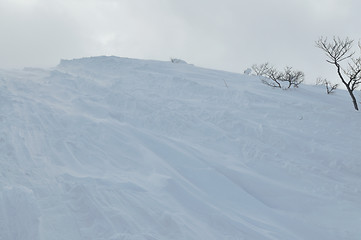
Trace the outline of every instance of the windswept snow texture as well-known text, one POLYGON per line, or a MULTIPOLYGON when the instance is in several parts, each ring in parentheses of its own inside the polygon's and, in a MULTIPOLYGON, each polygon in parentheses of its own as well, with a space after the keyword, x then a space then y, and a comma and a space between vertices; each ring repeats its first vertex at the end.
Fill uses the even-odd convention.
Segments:
POLYGON ((332 95, 327 95, 322 87, 307 86, 287 91, 266 87, 255 76, 237 74, 199 68, 192 65, 111 57, 96 57, 72 60, 64 60, 54 69, 25 69, 21 71, 0 71, 0 240, 11 240, 209 240, 360 240, 361 233, 361 115, 354 111, 347 93, 341 90, 332 95))

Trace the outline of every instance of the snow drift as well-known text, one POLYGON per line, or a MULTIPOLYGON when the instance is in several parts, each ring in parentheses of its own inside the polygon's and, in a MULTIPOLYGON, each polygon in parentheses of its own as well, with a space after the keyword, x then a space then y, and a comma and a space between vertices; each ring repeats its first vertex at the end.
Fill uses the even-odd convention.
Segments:
POLYGON ((361 183, 360 114, 354 111, 346 93, 340 90, 331 96, 325 94, 322 87, 308 86, 286 91, 270 88, 262 84, 257 77, 200 68, 187 64, 108 57, 95 57, 62 61, 57 67, 50 69, 27 68, 21 71, 0 70, 0 239, 9 240, 89 240, 146 240, 190 239, 259 240, 359 240, 361 235, 361 183))

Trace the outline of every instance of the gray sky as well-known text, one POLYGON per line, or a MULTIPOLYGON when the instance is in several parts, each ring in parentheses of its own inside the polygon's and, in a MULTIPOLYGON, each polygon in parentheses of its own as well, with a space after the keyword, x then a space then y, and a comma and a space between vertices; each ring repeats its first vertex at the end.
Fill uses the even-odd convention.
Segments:
POLYGON ((247 68, 256 63, 268 62, 279 68, 289 66, 305 72, 308 82, 314 82, 317 76, 333 76, 333 68, 325 62, 325 58, 321 50, 314 47, 314 42, 321 36, 348 36, 356 41, 360 39, 360 18, 361 1, 357 0, 151 0, 0 0, 0 68, 45 67, 52 67, 57 65, 61 59, 67 59, 103 55, 113 55, 134 58, 163 60, 167 61, 171 57, 180 58, 198 66, 242 73, 247 68))

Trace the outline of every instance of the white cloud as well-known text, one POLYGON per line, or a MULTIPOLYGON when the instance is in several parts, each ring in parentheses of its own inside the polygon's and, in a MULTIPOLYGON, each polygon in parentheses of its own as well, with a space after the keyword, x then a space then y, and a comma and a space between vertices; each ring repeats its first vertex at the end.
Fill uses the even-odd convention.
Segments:
POLYGON ((129 57, 167 60, 171 57, 178 57, 202 66, 241 72, 252 64, 268 61, 280 67, 287 65, 306 71, 306 77, 310 77, 324 65, 323 55, 314 47, 314 42, 321 35, 337 35, 358 38, 357 34, 360 3, 355 0, 323 0, 317 1, 305 0, 247 0, 243 1, 233 0, 216 1, 200 0, 69 0, 2 0, 0 4, 0 52, 0 68, 31 66, 55 66, 61 58, 70 58, 99 55, 116 55, 129 57))

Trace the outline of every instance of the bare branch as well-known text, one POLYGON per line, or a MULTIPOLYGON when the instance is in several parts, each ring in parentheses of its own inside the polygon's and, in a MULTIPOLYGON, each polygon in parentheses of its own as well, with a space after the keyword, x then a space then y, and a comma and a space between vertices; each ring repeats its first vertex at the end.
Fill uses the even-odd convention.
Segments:
POLYGON ((349 80, 348 85, 350 86, 351 90, 355 90, 359 85, 361 82, 361 58, 356 58, 358 59, 352 59, 352 60, 351 64, 349 61, 347 71, 345 71, 345 74, 348 76, 349 80))
POLYGON ((343 40, 339 38, 334 37, 332 42, 328 42, 328 38, 320 37, 318 41, 316 41, 316 46, 324 51, 329 59, 327 62, 334 64, 338 63, 344 60, 353 56, 355 52, 350 52, 353 42, 354 41, 347 38, 343 40))
POLYGON ((261 76, 266 74, 271 68, 269 65, 268 61, 267 63, 266 63, 259 65, 254 64, 252 67, 252 68, 256 74, 256 75, 261 76))

